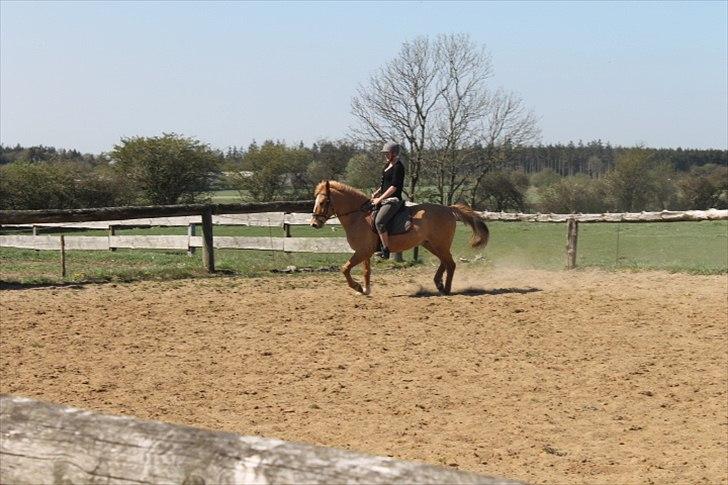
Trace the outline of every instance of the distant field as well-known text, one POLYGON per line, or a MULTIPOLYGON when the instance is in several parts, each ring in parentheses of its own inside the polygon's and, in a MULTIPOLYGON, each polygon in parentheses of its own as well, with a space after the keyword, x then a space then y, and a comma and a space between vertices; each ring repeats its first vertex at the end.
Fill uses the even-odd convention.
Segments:
MULTIPOLYGON (((718 274, 728 272, 728 221, 708 221, 704 222, 584 224, 580 225, 577 267, 598 267, 611 270, 637 270, 658 269, 675 272, 718 274)), ((559 270, 565 265, 565 224, 490 222, 491 241, 484 250, 474 250, 468 247, 469 230, 459 225, 453 248, 454 258, 462 265, 471 265, 559 270)), ((175 278, 205 276, 201 260, 201 251, 190 257, 183 251, 125 250, 111 251, 71 251, 67 252, 68 282, 175 278)), ((247 276, 267 274, 274 269, 283 269, 290 265, 314 268, 330 268, 342 264, 349 256, 342 254, 289 254, 278 252, 235 250, 216 250, 216 268, 222 272, 247 276)), ((2 248, 0 252, 0 282, 22 284, 61 282, 58 252, 2 248)), ((215 234, 221 236, 238 235, 282 237, 282 228, 251 228, 235 226, 215 227, 215 234)), ((343 230, 335 226, 317 230, 308 227, 297 226, 292 229, 292 236, 303 237, 315 236, 343 237, 343 230)), ((186 234, 186 228, 121 229, 117 234, 186 234)), ((421 264, 434 265, 436 260, 423 248, 421 264)), ((105 235, 105 231, 73 231, 66 234, 83 235, 105 235)), ((376 263, 379 268, 395 266, 389 261, 376 263)), ((410 261, 413 254, 410 250, 404 257, 410 261)))
POLYGON ((238 191, 234 190, 225 190, 221 191, 217 191, 212 194, 212 203, 239 203, 243 202, 240 195, 238 191))

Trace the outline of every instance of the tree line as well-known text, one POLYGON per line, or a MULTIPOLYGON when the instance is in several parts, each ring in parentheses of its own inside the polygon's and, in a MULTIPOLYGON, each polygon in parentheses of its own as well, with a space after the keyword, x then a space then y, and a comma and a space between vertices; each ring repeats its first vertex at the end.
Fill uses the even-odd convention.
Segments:
MULTIPOLYGON (((320 141, 307 147, 302 143, 291 146, 271 140, 245 148, 234 146, 225 151, 216 150, 197 140, 174 134, 167 134, 157 137, 139 137, 124 139, 110 152, 98 155, 82 154, 75 150, 58 150, 52 147, 0 147, 0 208, 5 209, 70 208, 179 203, 209 201, 213 190, 235 190, 243 201, 297 200, 310 198, 314 187, 322 179, 342 180, 368 193, 377 186, 384 163, 376 145, 366 148, 348 141, 320 141)), ((728 167, 726 151, 612 147, 597 140, 589 143, 524 147, 502 151, 498 164, 491 164, 481 173, 463 173, 464 183, 454 200, 468 203, 479 210, 557 212, 561 213, 682 209, 728 208, 728 167)), ((437 154, 423 150, 419 200, 444 203, 439 166, 428 162, 437 154)), ((410 166, 409 152, 404 152, 404 163, 410 166)), ((478 154, 478 150, 469 150, 468 155, 478 154)))

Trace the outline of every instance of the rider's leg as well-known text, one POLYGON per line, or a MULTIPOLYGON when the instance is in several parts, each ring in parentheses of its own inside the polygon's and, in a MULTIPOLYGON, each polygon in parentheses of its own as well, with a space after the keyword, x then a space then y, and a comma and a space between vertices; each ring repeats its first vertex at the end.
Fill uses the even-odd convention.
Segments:
POLYGON ((382 244, 381 257, 387 259, 389 256, 389 237, 388 232, 380 232, 379 235, 382 242, 382 244))
POLYGON ((379 235, 382 242, 383 246, 389 248, 389 237, 388 232, 381 232, 379 235))
MULTIPOLYGON (((383 245, 381 255, 385 259, 389 257, 389 239, 386 225, 394 215, 399 207, 399 203, 384 203, 380 208, 375 219, 375 225, 376 227, 383 245)), ((396 198, 393 202, 398 202, 396 198)))

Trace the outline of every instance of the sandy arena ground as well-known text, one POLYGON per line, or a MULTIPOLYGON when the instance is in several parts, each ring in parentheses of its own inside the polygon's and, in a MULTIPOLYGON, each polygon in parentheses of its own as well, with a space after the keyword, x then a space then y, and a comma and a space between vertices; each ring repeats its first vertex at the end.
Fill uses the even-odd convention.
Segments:
POLYGON ((342 448, 453 467, 537 483, 711 483, 728 483, 728 277, 655 273, 556 272, 495 270, 471 273, 461 263, 451 297, 432 295, 431 270, 375 271, 372 297, 353 295, 339 274, 292 275, 258 279, 229 278, 0 291, 0 391, 104 412, 342 448))

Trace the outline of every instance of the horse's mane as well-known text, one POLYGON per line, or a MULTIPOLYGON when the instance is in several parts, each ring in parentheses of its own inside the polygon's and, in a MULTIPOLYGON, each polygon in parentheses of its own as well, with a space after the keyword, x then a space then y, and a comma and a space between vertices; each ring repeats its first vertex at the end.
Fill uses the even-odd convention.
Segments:
MULTIPOLYGON (((333 180, 329 181, 330 188, 349 195, 363 199, 369 199, 364 193, 357 189, 341 182, 333 180)), ((326 181, 321 181, 316 187, 315 192, 315 196, 325 192, 326 181)))

